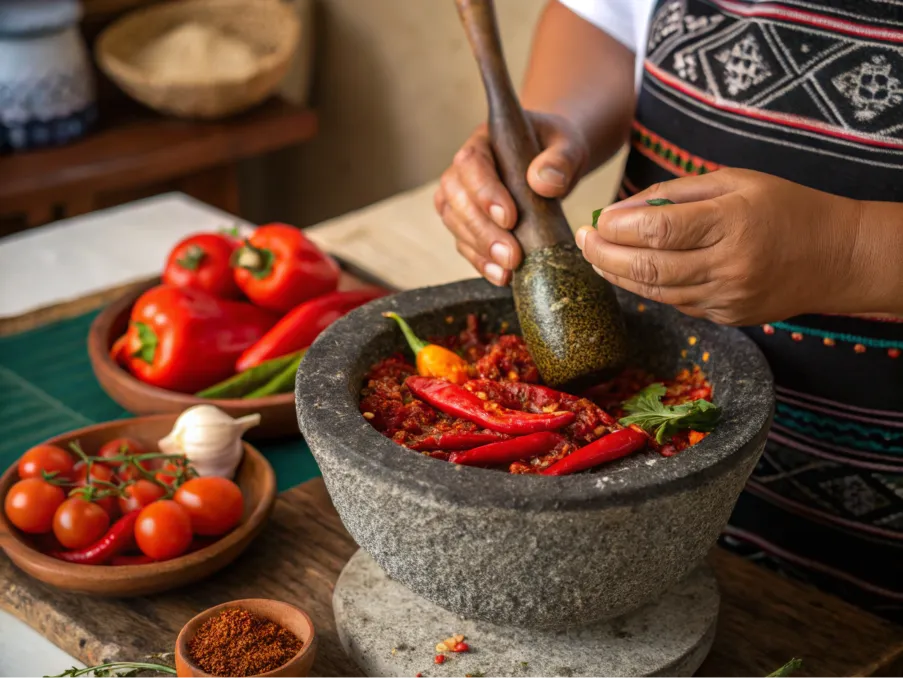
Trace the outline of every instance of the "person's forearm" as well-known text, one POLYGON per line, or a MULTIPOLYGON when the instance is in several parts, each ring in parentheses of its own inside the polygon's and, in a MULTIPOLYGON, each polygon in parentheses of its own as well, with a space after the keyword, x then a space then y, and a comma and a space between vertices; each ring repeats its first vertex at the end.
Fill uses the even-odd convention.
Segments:
POLYGON ((861 300, 851 312, 872 314, 877 313, 887 313, 903 317, 903 204, 890 202, 864 202, 859 203, 860 208, 854 250, 851 257, 851 267, 857 289, 857 296, 861 300))
POLYGON ((551 0, 542 14, 535 33, 530 60, 521 94, 522 103, 525 109, 558 114, 571 120, 583 132, 590 150, 588 171, 602 164, 615 154, 627 139, 635 105, 634 86, 634 54, 622 44, 555 1, 551 0))

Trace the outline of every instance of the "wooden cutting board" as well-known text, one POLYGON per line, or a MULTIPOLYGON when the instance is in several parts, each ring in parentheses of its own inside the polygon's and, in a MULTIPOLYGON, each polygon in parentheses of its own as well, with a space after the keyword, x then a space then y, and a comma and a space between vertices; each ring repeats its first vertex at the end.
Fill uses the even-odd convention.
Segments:
MULTIPOLYGON (((361 673, 343 654, 334 625, 331 600, 334 584, 343 566, 356 549, 332 506, 322 480, 317 479, 287 491, 279 497, 271 523, 246 554, 227 569, 199 585, 157 596, 125 600, 103 599, 61 593, 36 582, 15 569, 5 556, 0 556, 0 580, 8 584, 0 594, 0 606, 28 623, 63 649, 89 666, 111 660, 136 660, 171 651, 180 627, 199 611, 216 604, 246 597, 266 597, 290 602, 306 610, 314 620, 321 642, 312 676, 355 676, 361 673)), ((794 656, 804 657, 804 668, 798 675, 829 676, 901 675, 903 663, 903 630, 813 589, 792 582, 717 549, 709 556, 720 582, 723 597, 717 636, 712 652, 697 675, 710 676, 764 676, 794 656)), ((410 650, 423 653, 424 674, 429 677, 434 649, 426 647, 410 650)))

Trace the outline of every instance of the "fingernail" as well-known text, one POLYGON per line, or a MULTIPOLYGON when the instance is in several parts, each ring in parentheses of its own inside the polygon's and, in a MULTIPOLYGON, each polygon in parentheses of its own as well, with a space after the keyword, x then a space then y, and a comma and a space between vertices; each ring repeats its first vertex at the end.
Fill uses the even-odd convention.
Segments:
POLYGON ((543 181, 551 185, 558 187, 566 187, 567 179, 564 173, 559 170, 552 167, 546 166, 538 170, 538 177, 543 181))
POLYGON ((592 265, 592 267, 597 274, 602 278, 606 278, 606 275, 604 271, 595 265, 592 265))
POLYGON ((503 285, 504 273, 504 269, 496 263, 490 262, 485 265, 483 271, 486 278, 495 285, 503 285))
POLYGON ((579 229, 575 234, 575 238, 577 246, 582 250, 584 249, 586 239, 587 235, 592 229, 591 227, 585 226, 579 229))
POLYGON ((506 214, 504 208, 497 204, 492 204, 489 208, 489 212, 491 217, 495 223, 501 227, 505 227, 506 223, 505 220, 506 214))
POLYGON ((507 245, 500 242, 495 242, 490 248, 490 254, 492 258, 497 264, 506 269, 511 269, 512 249, 507 245))

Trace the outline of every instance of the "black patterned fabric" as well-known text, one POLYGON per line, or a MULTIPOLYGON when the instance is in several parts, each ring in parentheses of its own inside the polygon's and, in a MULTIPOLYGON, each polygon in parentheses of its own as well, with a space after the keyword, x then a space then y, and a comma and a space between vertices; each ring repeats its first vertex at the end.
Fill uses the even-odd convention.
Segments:
MULTIPOLYGON (((743 0, 660 0, 654 11, 629 160, 621 190, 622 197, 660 181, 730 166, 760 170, 815 188, 860 199, 903 201, 903 3, 899 0, 784 0, 779 2, 743 0)), ((806 316, 745 330, 765 352, 775 374, 777 397, 775 422, 766 449, 733 514, 721 544, 750 559, 833 592, 884 617, 903 623, 903 323, 900 319, 806 316)))

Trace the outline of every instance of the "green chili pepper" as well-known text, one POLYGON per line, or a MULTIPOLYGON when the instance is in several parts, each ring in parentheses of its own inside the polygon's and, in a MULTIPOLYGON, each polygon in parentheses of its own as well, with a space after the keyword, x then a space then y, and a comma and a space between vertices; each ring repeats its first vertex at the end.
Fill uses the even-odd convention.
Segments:
POLYGON ((233 376, 228 379, 197 393, 197 397, 212 399, 233 399, 242 398, 266 385, 280 374, 288 365, 295 364, 304 351, 283 356, 266 361, 233 376))
POLYGON ((293 355, 293 361, 284 367, 282 371, 265 384, 244 396, 244 399, 258 398, 276 394, 287 393, 294 390, 295 380, 296 373, 306 350, 305 349, 293 355))

